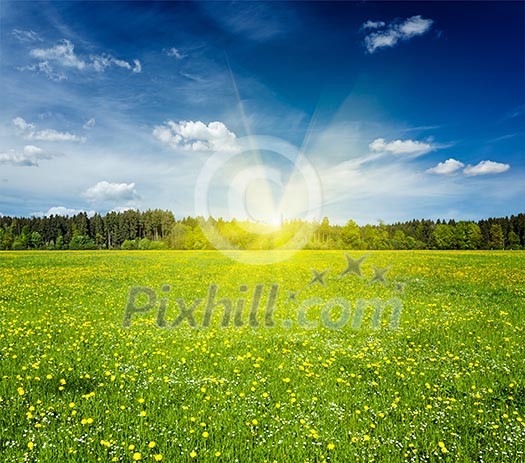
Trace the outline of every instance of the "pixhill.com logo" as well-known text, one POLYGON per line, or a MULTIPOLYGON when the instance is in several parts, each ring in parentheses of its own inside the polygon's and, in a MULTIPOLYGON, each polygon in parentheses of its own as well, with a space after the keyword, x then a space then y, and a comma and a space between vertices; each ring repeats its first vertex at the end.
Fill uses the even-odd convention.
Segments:
POLYGON ((338 330, 350 325, 352 329, 364 328, 364 321, 369 319, 369 328, 376 329, 385 326, 392 330, 399 327, 403 304, 401 297, 404 292, 404 284, 396 281, 390 282, 386 275, 390 268, 379 268, 371 265, 374 275, 367 279, 362 272, 362 266, 369 255, 354 258, 346 254, 346 268, 334 277, 336 281, 345 278, 357 278, 360 283, 366 285, 381 285, 391 287, 396 294, 387 299, 378 297, 362 298, 353 301, 346 297, 339 296, 326 300, 318 296, 300 297, 303 293, 318 285, 326 288, 334 279, 329 278, 330 269, 320 271, 312 268, 312 277, 299 289, 291 290, 276 283, 269 285, 267 292, 265 284, 256 284, 250 296, 250 286, 243 284, 238 287, 240 296, 236 298, 219 296, 219 285, 213 284, 209 285, 206 298, 198 298, 191 301, 178 297, 173 297, 170 284, 161 285, 160 296, 153 288, 145 286, 135 286, 130 288, 125 308, 122 327, 131 327, 134 316, 151 312, 155 314, 154 324, 160 328, 176 328, 186 324, 193 328, 210 328, 217 312, 222 311, 220 326, 224 328, 231 327, 272 328, 276 326, 275 315, 281 296, 281 305, 292 305, 295 319, 289 318, 282 320, 281 327, 288 329, 295 325, 305 329, 314 329, 322 326, 327 329, 338 330), (174 306, 179 313, 173 318, 168 320, 168 310, 174 306))

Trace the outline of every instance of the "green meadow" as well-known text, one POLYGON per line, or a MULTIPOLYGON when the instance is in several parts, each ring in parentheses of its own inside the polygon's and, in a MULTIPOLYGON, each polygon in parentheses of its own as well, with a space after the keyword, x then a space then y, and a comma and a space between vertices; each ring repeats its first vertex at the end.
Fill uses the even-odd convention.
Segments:
MULTIPOLYGON (((275 252, 243 252, 243 264, 216 251, 32 251, 0 253, 0 460, 7 462, 216 462, 435 462, 520 462, 525 460, 525 343, 524 335, 525 251, 394 251, 348 252, 354 258, 365 256, 360 272, 344 272, 347 264, 344 251, 303 251, 270 265, 263 265, 275 252), (149 311, 131 313, 129 327, 122 327, 131 287, 150 287, 157 302, 149 311), (203 326, 204 309, 210 285, 216 285, 216 305, 207 326, 203 326), (388 300, 402 302, 398 328, 391 326, 388 300), (195 328, 185 318, 173 326, 182 308, 194 305, 195 328), (373 300, 386 303, 378 328, 373 326, 373 300), (273 285, 275 294, 271 324, 264 315, 273 285), (257 286, 260 290, 260 311, 249 318, 257 286), (364 309, 362 323, 357 327, 352 321, 358 306, 364 309), (353 314, 347 323, 335 323, 344 319, 344 300, 353 314), (231 322, 223 327, 225 308, 231 302, 231 322), (316 281, 312 270, 325 273, 316 281), (316 301, 304 308, 303 301, 316 301)), ((133 302, 138 309, 154 301, 144 292, 133 302)))

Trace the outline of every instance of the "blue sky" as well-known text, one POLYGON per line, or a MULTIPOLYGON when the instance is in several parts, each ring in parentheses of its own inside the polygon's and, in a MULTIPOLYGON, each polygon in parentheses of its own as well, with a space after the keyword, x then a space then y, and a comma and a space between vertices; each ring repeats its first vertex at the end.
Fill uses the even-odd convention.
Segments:
POLYGON ((523 2, 322 2, 260 3, 198 2, 4 2, 0 6, 1 87, 0 106, 0 213, 7 215, 41 215, 60 212, 169 208, 179 217, 196 213, 264 219, 276 214, 288 217, 325 215, 340 223, 352 217, 361 223, 428 218, 476 219, 523 212, 525 188, 525 7, 523 2), (195 192, 216 153, 224 162, 208 189, 195 192), (254 142, 259 135, 273 137, 272 146, 298 148, 291 160, 254 142), (303 160, 321 186, 312 193, 312 179, 297 174, 303 160), (209 209, 198 209, 195 197, 208 197, 209 209), (310 194, 316 196, 300 204, 297 199, 310 194))

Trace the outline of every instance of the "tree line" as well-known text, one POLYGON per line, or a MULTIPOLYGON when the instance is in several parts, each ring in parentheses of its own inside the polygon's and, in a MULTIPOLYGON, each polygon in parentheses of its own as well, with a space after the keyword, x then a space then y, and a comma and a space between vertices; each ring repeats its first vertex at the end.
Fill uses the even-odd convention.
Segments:
POLYGON ((187 217, 177 220, 172 212, 157 209, 144 211, 132 210, 89 216, 84 212, 73 216, 25 217, 0 216, 0 250, 16 250, 37 249, 48 250, 123 249, 127 250, 140 249, 211 249, 228 247, 239 249, 273 249, 285 246, 293 237, 292 246, 309 249, 520 249, 525 249, 525 213, 502 218, 490 218, 478 221, 413 220, 406 222, 359 226, 353 219, 342 225, 331 224, 326 217, 320 223, 297 220, 286 221, 279 227, 232 220, 187 217), (203 232, 203 226, 223 238, 221 244, 203 232))

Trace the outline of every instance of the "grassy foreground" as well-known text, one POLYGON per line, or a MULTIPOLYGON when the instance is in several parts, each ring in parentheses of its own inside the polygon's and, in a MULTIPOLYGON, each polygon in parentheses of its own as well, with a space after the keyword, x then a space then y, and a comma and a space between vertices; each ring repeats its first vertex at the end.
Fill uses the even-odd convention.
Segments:
MULTIPOLYGON (((288 260, 267 266, 239 264, 218 252, 178 251, 144 252, 2 252, 0 256, 0 460, 10 462, 100 461, 245 462, 459 461, 525 461, 525 252, 371 252, 362 265, 363 278, 351 273, 339 278, 347 263, 341 251, 300 252, 288 260), (370 329, 368 310, 360 330, 348 324, 339 329, 328 329, 321 323, 324 301, 344 297, 354 310, 359 300, 400 298, 403 305, 399 329, 389 329, 386 316, 380 329, 370 329), (209 284, 218 284, 218 298, 245 299, 244 327, 221 327, 222 307, 216 309, 209 328, 202 328, 203 305, 194 311, 199 327, 190 329, 186 320, 176 327, 169 327, 179 314, 178 298, 184 299, 187 309, 197 297, 205 300, 209 284), (167 304, 165 329, 155 326, 158 310, 132 316, 130 328, 121 327, 130 286, 150 286, 167 304), (264 284, 261 306, 266 305, 271 284, 279 284, 273 327, 266 327, 261 310, 258 329, 249 325, 247 316, 256 284, 264 284), (308 320, 317 327, 297 326, 300 302, 312 297, 319 297, 323 302, 308 309, 308 320), (389 268, 385 283, 373 282, 374 268, 389 268), (324 278, 325 286, 313 282, 311 269, 329 270, 324 278), (160 291, 163 283, 171 286, 169 293, 160 291)), ((336 306, 331 315, 335 321, 341 312, 336 306)), ((254 259, 265 255, 253 252, 254 259)))

